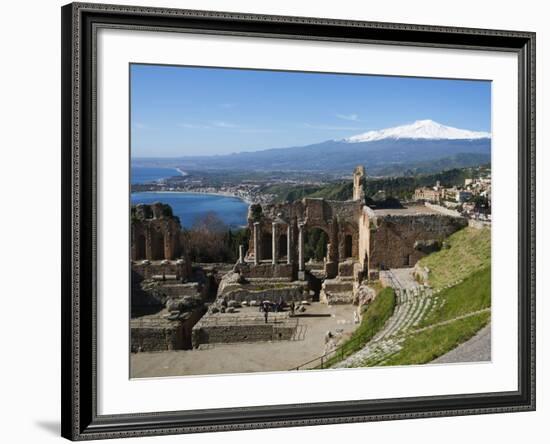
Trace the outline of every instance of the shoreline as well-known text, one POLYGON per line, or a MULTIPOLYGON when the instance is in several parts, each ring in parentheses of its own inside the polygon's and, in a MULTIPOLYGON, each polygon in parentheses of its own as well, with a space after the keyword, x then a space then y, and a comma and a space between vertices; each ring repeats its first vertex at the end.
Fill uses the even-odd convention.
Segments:
POLYGON ((225 197, 231 197, 240 200, 248 205, 252 205, 254 203, 248 199, 231 193, 223 192, 213 192, 191 191, 170 191, 166 190, 164 191, 131 191, 131 194, 147 193, 162 194, 190 194, 209 195, 225 197))

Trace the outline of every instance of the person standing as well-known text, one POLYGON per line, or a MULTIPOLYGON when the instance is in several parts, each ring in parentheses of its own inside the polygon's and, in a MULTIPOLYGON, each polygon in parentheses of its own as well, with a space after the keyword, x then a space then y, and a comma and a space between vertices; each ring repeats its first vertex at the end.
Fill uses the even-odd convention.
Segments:
POLYGON ((266 324, 268 322, 268 318, 269 306, 267 302, 264 302, 263 304, 264 318, 266 324))

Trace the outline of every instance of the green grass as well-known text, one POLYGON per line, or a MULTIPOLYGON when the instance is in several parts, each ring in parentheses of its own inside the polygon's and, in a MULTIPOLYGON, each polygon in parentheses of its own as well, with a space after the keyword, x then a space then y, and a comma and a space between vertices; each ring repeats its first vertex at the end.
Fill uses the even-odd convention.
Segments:
POLYGON ((441 356, 472 337, 483 327, 490 321, 490 312, 485 312, 465 318, 457 320, 448 324, 432 328, 412 335, 405 340, 400 351, 385 361, 381 364, 386 366, 395 365, 406 365, 425 364, 441 356))
POLYGON ((430 285, 435 289, 440 289, 459 280, 461 280, 478 270, 490 266, 491 254, 491 229, 485 228, 480 230, 468 227, 453 234, 446 240, 443 248, 439 251, 429 255, 419 261, 419 266, 428 267, 430 271, 428 277, 430 285))
POLYGON ((388 287, 380 291, 377 297, 368 306, 363 314, 361 323, 351 336, 342 346, 338 348, 338 352, 324 363, 325 368, 333 365, 362 348, 374 337, 377 332, 381 330, 386 322, 392 316, 396 303, 396 299, 394 290, 388 287))
POLYGON ((460 283, 453 287, 442 290, 437 296, 444 302, 420 322, 419 327, 424 327, 451 319, 492 306, 491 305, 491 268, 487 267, 483 269, 473 273, 460 283))

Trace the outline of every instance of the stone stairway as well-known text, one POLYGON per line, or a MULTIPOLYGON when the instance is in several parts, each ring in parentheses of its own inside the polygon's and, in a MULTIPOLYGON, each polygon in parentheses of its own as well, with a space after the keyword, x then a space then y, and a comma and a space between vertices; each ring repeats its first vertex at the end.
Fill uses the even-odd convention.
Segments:
POLYGON ((440 305, 440 299, 430 288, 417 283, 410 279, 400 279, 397 273, 392 275, 390 280, 396 293, 396 305, 394 313, 386 323, 382 330, 361 350, 334 366, 340 368, 380 365, 389 358, 400 351, 406 336, 417 331, 421 321, 440 305))

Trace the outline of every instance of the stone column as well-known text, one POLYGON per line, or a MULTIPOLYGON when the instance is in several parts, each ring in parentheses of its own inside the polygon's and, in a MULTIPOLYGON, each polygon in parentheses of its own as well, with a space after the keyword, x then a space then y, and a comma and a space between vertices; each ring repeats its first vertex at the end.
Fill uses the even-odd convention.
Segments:
POLYGON ((304 271, 305 269, 304 243, 304 224, 299 224, 298 226, 299 230, 298 241, 298 255, 299 267, 299 271, 304 271))
POLYGON ((239 262, 240 264, 244 264, 244 247, 241 243, 241 245, 239 245, 239 262))
POLYGON ((278 253, 277 249, 278 245, 277 238, 277 224, 276 222, 272 222, 272 263, 273 265, 277 264, 278 257, 278 253))
POLYGON ((291 248, 291 225, 290 222, 287 226, 287 264, 291 264, 292 263, 291 248))
POLYGON ((147 226, 145 236, 146 236, 145 255, 145 259, 150 260, 152 260, 152 241, 151 228, 147 226))
POLYGON ((260 255, 260 223, 258 222, 254 222, 253 227, 253 231, 254 253, 254 265, 259 265, 260 255))

